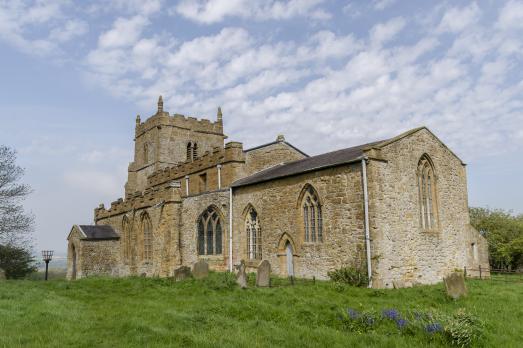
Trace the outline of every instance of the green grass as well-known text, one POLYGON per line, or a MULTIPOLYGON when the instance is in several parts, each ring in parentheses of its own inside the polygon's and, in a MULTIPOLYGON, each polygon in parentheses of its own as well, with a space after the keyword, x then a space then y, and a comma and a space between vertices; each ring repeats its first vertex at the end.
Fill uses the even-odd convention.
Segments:
POLYGON ((443 346, 442 341, 429 340, 425 334, 403 335, 395 327, 361 334, 347 331, 339 319, 339 314, 349 307, 358 310, 374 310, 380 312, 384 309, 435 311, 452 314, 461 308, 475 314, 485 323, 484 336, 481 343, 487 347, 521 347, 523 334, 523 284, 472 280, 468 281, 469 297, 458 301, 446 299, 442 285, 426 286, 397 290, 377 290, 336 286, 330 282, 299 282, 294 286, 241 290, 231 285, 232 278, 226 274, 212 273, 208 279, 200 281, 191 279, 175 283, 168 279, 133 278, 113 279, 93 278, 70 282, 62 280, 42 281, 20 280, 0 283, 0 347, 28 347, 41 346, 64 347, 154 347, 158 346, 235 347, 350 347, 432 347, 443 346))

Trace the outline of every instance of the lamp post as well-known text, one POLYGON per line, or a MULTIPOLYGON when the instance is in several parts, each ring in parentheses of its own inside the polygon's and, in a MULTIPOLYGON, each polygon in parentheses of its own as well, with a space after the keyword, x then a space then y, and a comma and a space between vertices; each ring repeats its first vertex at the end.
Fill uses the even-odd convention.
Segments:
POLYGON ((55 251, 49 250, 43 250, 42 252, 42 256, 45 263, 46 263, 45 278, 46 282, 48 279, 48 265, 51 260, 52 260, 53 252, 55 251))

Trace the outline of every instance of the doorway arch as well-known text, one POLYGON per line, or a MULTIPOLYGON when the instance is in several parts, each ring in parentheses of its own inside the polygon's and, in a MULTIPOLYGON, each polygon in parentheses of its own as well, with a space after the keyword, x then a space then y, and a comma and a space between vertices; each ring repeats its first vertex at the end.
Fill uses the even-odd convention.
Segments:
POLYGON ((296 248, 293 239, 285 232, 280 238, 278 245, 278 251, 280 270, 280 275, 289 277, 295 275, 295 264, 296 248))

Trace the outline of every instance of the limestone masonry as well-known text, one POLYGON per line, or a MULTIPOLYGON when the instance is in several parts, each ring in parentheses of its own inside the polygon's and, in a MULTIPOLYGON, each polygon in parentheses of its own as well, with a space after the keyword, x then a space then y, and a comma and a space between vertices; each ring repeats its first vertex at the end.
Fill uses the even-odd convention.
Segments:
POLYGON ((94 225, 73 225, 68 237, 68 279, 76 279, 94 275, 126 276, 131 275, 171 277, 182 266, 192 267, 199 260, 206 260, 212 270, 230 271, 244 259, 247 271, 254 271, 264 259, 270 263, 271 272, 278 275, 325 279, 329 271, 343 267, 355 267, 371 274, 371 285, 378 288, 438 282, 455 270, 482 268, 488 271, 487 241, 469 224, 466 166, 453 152, 425 127, 414 129, 393 138, 310 157, 290 144, 280 134, 274 142, 245 150, 241 142, 227 142, 223 129, 223 117, 220 108, 215 122, 165 113, 161 96, 156 114, 142 122, 139 115, 136 120, 134 161, 129 164, 125 195, 107 207, 102 204, 94 210, 94 225))

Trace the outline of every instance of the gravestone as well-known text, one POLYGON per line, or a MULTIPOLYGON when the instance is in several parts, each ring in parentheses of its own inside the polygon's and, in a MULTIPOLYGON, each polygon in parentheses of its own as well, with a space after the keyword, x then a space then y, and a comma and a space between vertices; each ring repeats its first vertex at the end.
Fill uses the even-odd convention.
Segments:
POLYGON ((182 266, 174 270, 174 272, 173 276, 175 281, 181 281, 191 277, 192 274, 191 271, 190 267, 186 266, 182 266))
POLYGON ((455 300, 456 300, 467 295, 467 289, 465 284, 465 280, 463 274, 459 272, 455 272, 450 275, 444 278, 444 281, 446 289, 447 295, 455 300))
POLYGON ((243 260, 242 259, 240 265, 237 266, 238 271, 236 279, 237 284, 243 289, 245 289, 248 287, 247 278, 245 261, 243 260))
POLYGON ((0 268, 0 281, 2 281, 6 279, 5 272, 4 270, 0 268))
POLYGON ((264 260, 258 265, 256 279, 256 286, 261 287, 269 287, 270 285, 270 278, 271 266, 269 262, 270 261, 264 260))
POLYGON ((405 286, 405 282, 402 280, 393 280, 393 288, 396 289, 404 288, 405 286))
POLYGON ((208 263, 204 260, 200 260, 194 264, 193 269, 193 277, 197 279, 202 279, 207 277, 209 272, 209 267, 208 263))

